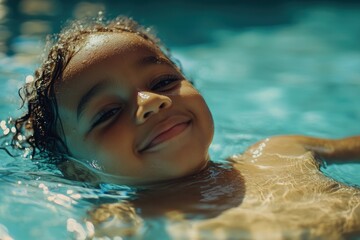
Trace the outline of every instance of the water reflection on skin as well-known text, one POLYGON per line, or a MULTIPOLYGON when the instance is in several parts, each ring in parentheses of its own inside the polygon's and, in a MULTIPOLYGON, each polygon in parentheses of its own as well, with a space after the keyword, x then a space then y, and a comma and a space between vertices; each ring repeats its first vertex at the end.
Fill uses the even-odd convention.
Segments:
MULTIPOLYGON (((121 223, 123 218, 128 220, 127 230, 132 229, 131 233, 126 234, 121 231, 122 236, 135 236, 139 234, 157 234, 161 231, 172 239, 252 239, 315 239, 340 239, 358 236, 360 227, 360 190, 356 188, 345 186, 323 175, 319 170, 319 163, 312 152, 305 150, 303 146, 277 139, 263 141, 252 147, 242 155, 233 156, 227 165, 223 166, 212 163, 209 167, 199 174, 167 184, 155 186, 139 193, 139 197, 129 205, 133 214, 130 222, 128 215, 112 218, 113 223, 106 225, 97 225, 99 231, 96 233, 115 236, 125 227, 119 227, 115 230, 108 227, 117 221, 121 223)), ((111 204, 94 211, 100 216, 115 216, 114 211, 110 208, 116 206, 111 204)))
MULTIPOLYGON (((245 195, 245 182, 239 171, 232 166, 232 162, 229 158, 229 163, 217 163, 211 162, 199 173, 164 183, 157 184, 140 187, 134 200, 127 202, 104 204, 89 212, 90 219, 96 227, 95 236, 100 237, 104 236, 111 237, 121 236, 126 237, 140 236, 142 238, 149 239, 158 238, 161 234, 165 237, 169 235, 167 228, 175 223, 183 223, 188 224, 193 220, 202 220, 214 218, 222 214, 223 212, 240 206, 245 195), (162 224, 163 219, 168 223, 162 224)), ((179 239, 183 239, 184 235, 182 233, 179 239)), ((181 227, 175 231, 183 229, 181 227)))
POLYGON ((180 212, 184 217, 211 218, 217 216, 226 210, 240 205, 245 195, 245 189, 244 180, 239 172, 229 164, 221 164, 210 162, 209 165, 198 174, 175 180, 162 185, 156 185, 148 187, 138 193, 138 198, 132 202, 136 208, 141 209, 141 216, 148 217, 160 216, 172 211, 180 212))
MULTIPOLYGON (((345 186, 323 175, 319 170, 319 163, 312 153, 290 143, 266 140, 249 149, 242 155, 232 157, 236 162, 233 166, 240 171, 245 181, 246 194, 241 204, 237 207, 231 209, 214 218, 193 224, 191 230, 193 234, 201 239, 208 237, 229 239, 241 233, 244 238, 259 239, 267 239, 270 235, 272 239, 282 239, 286 238, 297 239, 341 239, 345 237, 352 237, 359 234, 360 224, 360 190, 356 188, 345 186)), ((178 222, 167 230, 174 236, 180 236, 184 231, 184 222, 178 222)))

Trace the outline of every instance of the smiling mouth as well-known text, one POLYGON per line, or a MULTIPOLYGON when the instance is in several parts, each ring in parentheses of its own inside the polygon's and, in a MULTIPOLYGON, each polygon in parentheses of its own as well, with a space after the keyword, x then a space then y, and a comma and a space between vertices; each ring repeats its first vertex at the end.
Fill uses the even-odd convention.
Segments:
POLYGON ((173 123, 166 124, 166 126, 162 127, 157 130, 155 128, 155 131, 151 134, 149 139, 150 139, 146 145, 145 143, 145 147, 142 147, 139 152, 145 152, 156 151, 159 146, 168 141, 178 136, 179 135, 188 128, 191 123, 191 119, 186 121, 182 121, 173 123))

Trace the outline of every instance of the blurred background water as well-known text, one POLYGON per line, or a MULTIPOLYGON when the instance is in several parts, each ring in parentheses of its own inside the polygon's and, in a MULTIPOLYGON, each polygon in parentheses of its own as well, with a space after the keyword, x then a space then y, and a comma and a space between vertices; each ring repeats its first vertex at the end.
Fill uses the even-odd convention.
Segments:
MULTIPOLYGON (((187 76, 193 80, 206 99, 213 113, 216 126, 215 138, 211 148, 211 156, 216 161, 244 150, 251 144, 265 137, 282 134, 301 134, 333 138, 360 134, 360 1, 237 1, 233 0, 171 1, 114 1, 0 0, 0 90, 0 118, 5 119, 10 116, 18 116, 21 112, 17 90, 33 72, 40 62, 46 35, 56 32, 70 19, 88 16, 95 16, 102 10, 108 18, 127 14, 146 26, 154 26, 158 35, 180 61, 187 76)), ((56 170, 39 168, 39 164, 22 157, 12 158, 0 151, 0 240, 6 236, 16 239, 45 239, 74 238, 82 239, 92 230, 83 220, 87 210, 99 202, 125 200, 132 193, 126 187, 106 185, 99 189, 64 180, 56 170)), ((349 185, 360 186, 359 164, 349 163, 324 166, 322 170, 326 174, 349 185)))

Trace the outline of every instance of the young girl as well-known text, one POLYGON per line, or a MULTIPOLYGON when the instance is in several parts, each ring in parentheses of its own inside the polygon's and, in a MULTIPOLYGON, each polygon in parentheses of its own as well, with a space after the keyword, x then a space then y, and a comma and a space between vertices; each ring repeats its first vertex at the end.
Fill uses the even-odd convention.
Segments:
POLYGON ((326 177, 320 172, 318 159, 352 161, 360 158, 360 136, 336 140, 320 139, 302 136, 279 136, 266 139, 251 146, 244 154, 231 157, 228 163, 218 164, 211 162, 208 151, 213 136, 214 126, 210 111, 201 95, 186 78, 156 37, 129 18, 118 18, 109 22, 75 22, 58 35, 42 65, 36 72, 34 81, 26 84, 21 93, 28 108, 26 113, 14 122, 17 130, 13 140, 13 146, 22 148, 29 144, 36 154, 44 154, 58 166, 66 178, 97 183, 103 182, 139 186, 145 189, 131 203, 103 205, 90 213, 90 219, 98 228, 98 233, 112 236, 136 234, 140 221, 138 216, 176 215, 164 230, 173 237, 206 239, 231 238, 265 238, 269 232, 275 238, 312 238, 341 237, 358 232, 360 228, 360 189, 345 186, 326 177), (124 227, 103 223, 111 217, 130 224, 130 231, 123 231, 124 227), (124 217, 122 209, 135 209, 127 211, 134 215, 124 217), (190 219, 193 213, 204 219, 190 219), (240 236, 239 232, 249 234, 240 236))

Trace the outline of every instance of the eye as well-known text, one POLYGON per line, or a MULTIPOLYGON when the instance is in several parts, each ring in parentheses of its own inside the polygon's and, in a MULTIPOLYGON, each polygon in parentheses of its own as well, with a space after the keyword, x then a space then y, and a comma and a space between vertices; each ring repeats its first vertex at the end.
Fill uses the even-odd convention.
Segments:
POLYGON ((119 115, 122 110, 122 107, 120 106, 116 106, 118 107, 114 107, 106 108, 97 113, 93 120, 93 122, 90 129, 91 130, 101 124, 111 120, 117 116, 119 115))
POLYGON ((156 84, 152 84, 151 90, 156 91, 160 91, 160 92, 172 90, 176 85, 181 78, 182 77, 180 77, 176 75, 163 75, 165 76, 161 76, 154 81, 155 83, 156 84))

